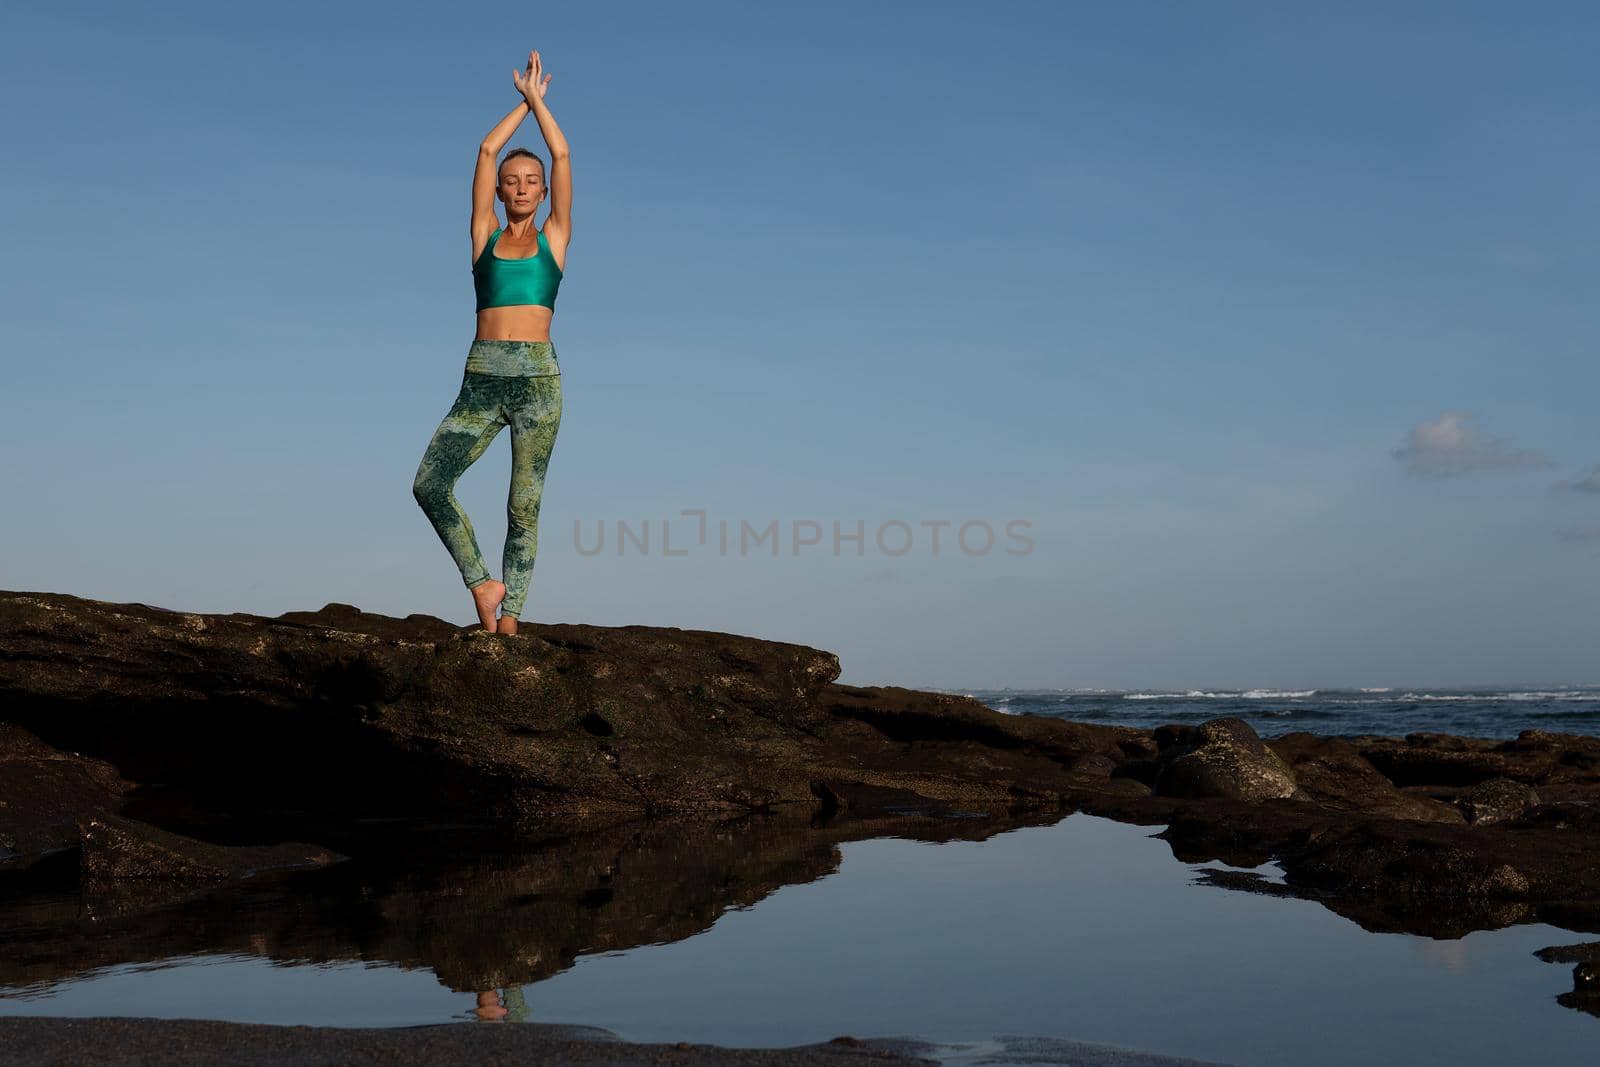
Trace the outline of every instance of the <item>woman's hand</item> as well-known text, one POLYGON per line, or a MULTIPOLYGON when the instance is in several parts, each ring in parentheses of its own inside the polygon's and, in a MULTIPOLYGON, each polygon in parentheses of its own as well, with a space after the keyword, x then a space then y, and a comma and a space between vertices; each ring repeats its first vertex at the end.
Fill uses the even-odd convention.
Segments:
POLYGON ((541 101, 545 94, 552 76, 542 73, 542 66, 538 51, 530 51, 526 70, 512 73, 514 84, 532 109, 535 99, 535 93, 541 101))

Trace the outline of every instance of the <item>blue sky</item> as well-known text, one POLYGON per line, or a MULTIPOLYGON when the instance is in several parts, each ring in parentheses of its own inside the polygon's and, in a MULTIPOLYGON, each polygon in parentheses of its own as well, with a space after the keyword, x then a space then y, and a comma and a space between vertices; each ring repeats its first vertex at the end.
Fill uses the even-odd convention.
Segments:
MULTIPOLYGON (((386 613, 473 618, 457 572, 409 492, 420 452, 454 396, 474 327, 467 216, 475 144, 517 100, 510 73, 537 47, 553 77, 547 99, 573 149, 574 234, 552 334, 564 370, 565 412, 545 488, 539 556, 525 620, 719 629, 835 650, 849 682, 937 686, 1333 686, 1600 681, 1600 437, 1595 428, 1600 129, 1593 119, 1600 17, 1586 5, 1157 3, 545 5, 513 20, 505 6, 65 4, 9 7, 0 37, 8 151, 0 176, 0 336, 5 354, 0 585, 193 610, 274 613, 339 601, 386 613), (617 551, 617 522, 652 526, 649 549, 617 551), (740 554, 737 531, 775 523, 779 537, 740 554), (818 523, 822 544, 796 546, 795 521, 818 523), (867 535, 832 552, 831 524, 867 535)), ((457 487, 497 571, 511 452, 504 435, 457 487)), ((544 148, 531 118, 511 143, 544 148)))

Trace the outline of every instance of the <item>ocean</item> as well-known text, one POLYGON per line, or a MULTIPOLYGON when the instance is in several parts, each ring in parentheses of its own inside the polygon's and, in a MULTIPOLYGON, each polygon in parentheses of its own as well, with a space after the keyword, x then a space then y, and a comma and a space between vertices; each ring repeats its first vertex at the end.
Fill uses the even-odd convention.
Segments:
POLYGON ((1507 740, 1528 729, 1587 735, 1600 734, 1600 685, 1531 688, 1421 688, 1146 690, 1073 688, 1061 689, 939 689, 934 691, 971 696, 994 710, 1010 714, 1027 714, 1148 729, 1170 723, 1195 724, 1225 715, 1243 718, 1264 738, 1298 731, 1345 736, 1368 734, 1400 736, 1414 732, 1437 732, 1507 740))

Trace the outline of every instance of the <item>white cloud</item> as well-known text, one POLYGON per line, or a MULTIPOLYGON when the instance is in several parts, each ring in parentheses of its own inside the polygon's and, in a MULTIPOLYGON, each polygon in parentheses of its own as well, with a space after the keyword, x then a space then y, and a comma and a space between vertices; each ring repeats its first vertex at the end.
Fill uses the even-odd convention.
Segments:
POLYGON ((1424 477, 1444 477, 1487 471, 1550 466, 1552 462, 1536 451, 1524 449, 1514 450, 1503 440, 1486 434, 1470 425, 1470 415, 1464 412, 1447 412, 1433 420, 1419 423, 1410 430, 1406 442, 1391 453, 1395 458, 1406 462, 1409 473, 1424 477))

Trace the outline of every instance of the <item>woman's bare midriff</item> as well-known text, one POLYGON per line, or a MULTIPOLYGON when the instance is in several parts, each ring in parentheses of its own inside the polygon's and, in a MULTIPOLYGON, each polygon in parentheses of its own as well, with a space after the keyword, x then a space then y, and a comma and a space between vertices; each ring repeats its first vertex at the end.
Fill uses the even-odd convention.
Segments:
POLYGON ((553 309, 539 305, 513 305, 485 308, 477 312, 477 327, 475 340, 549 341, 553 309))

